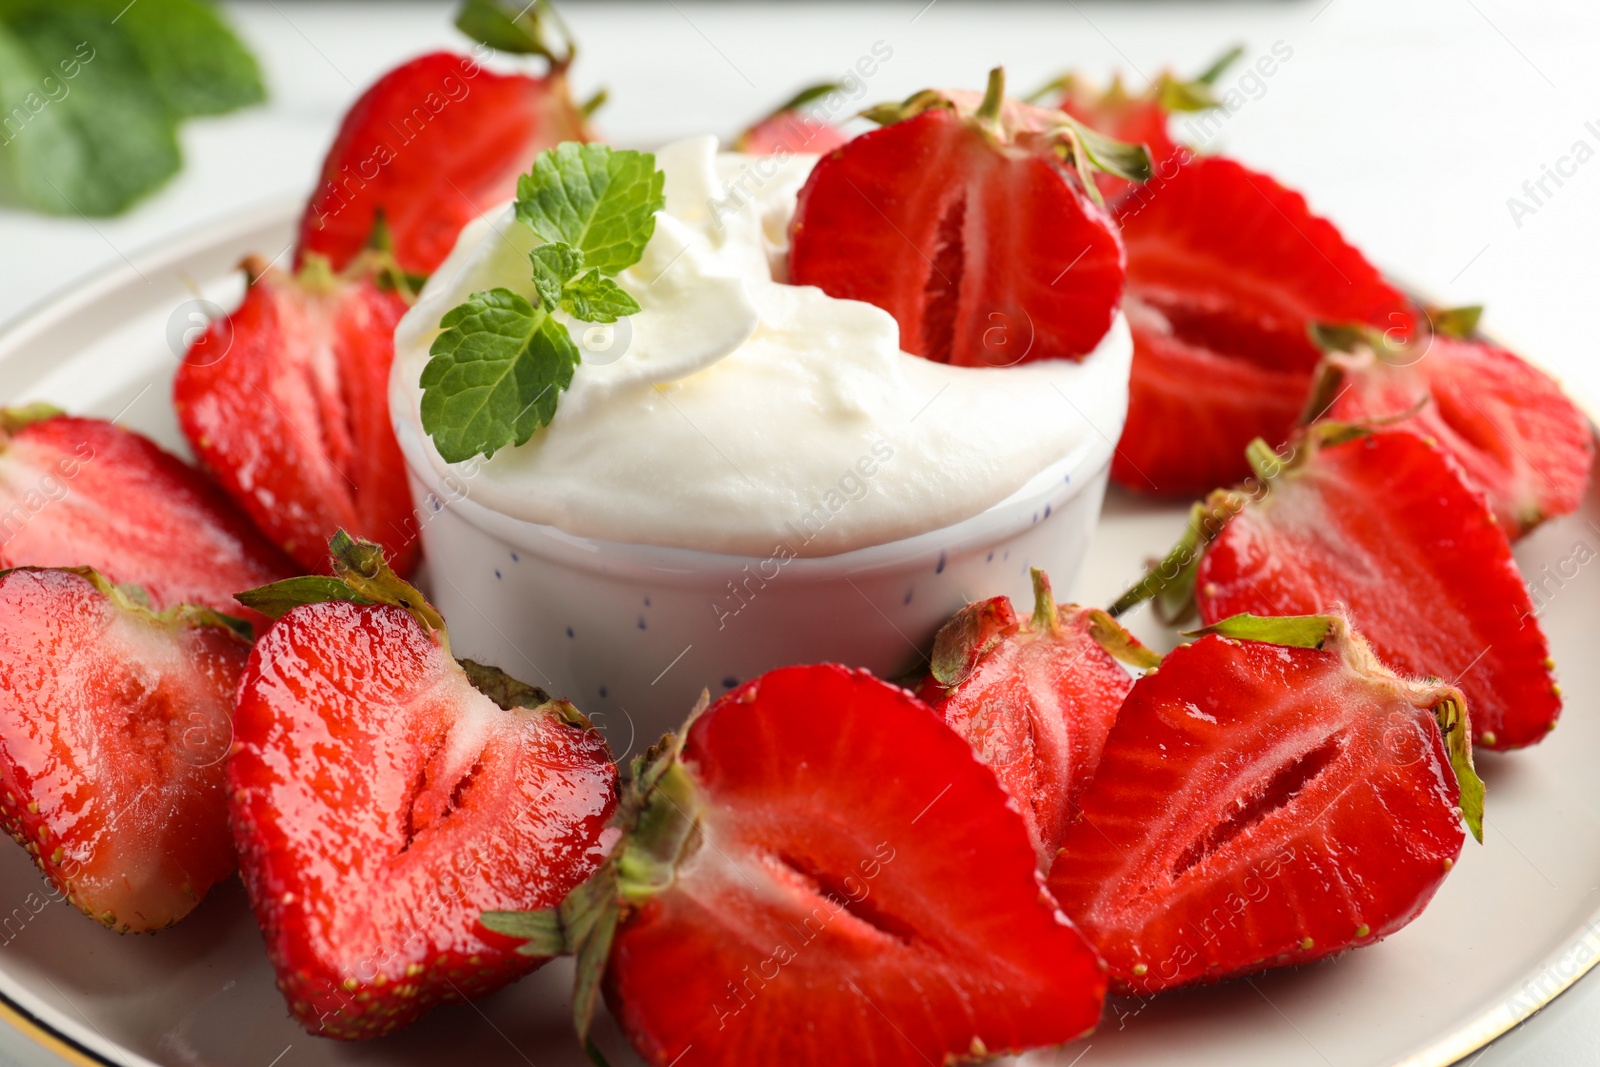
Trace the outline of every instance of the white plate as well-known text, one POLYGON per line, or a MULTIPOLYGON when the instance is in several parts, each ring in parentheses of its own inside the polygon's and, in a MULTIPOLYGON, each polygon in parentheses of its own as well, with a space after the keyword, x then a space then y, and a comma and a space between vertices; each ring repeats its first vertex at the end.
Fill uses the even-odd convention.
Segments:
MULTIPOLYGON (((1118 1064, 1246 1067, 1325 1063, 1342 1067, 1441 1067, 1466 1056, 1543 1005, 1593 965, 1600 952, 1600 904, 1589 888, 1600 884, 1600 796, 1593 770, 1600 743, 1600 659, 1592 650, 1600 613, 1590 561, 1600 546, 1600 490, 1578 515, 1546 526, 1519 547, 1518 556, 1537 593, 1567 695, 1566 714, 1554 738, 1530 752, 1478 759, 1489 788, 1485 846, 1471 846, 1424 916, 1388 941, 1332 961, 1142 1002, 1114 999, 1090 1045, 1096 1067, 1118 1064)), ((0 850, 0 1015, 75 1063, 267 1067, 292 1051, 284 1066, 456 1064, 556 1067, 584 1062, 567 1026, 570 966, 559 962, 481 1003, 444 1007, 401 1035, 358 1046, 307 1036, 288 1018, 237 879, 217 888, 188 920, 159 935, 118 937, 52 898, 22 849, 0 850)), ((138 277, 123 269, 76 287, 0 336, 0 403, 50 400, 75 412, 117 417, 172 448, 183 448, 167 398, 177 360, 167 339, 176 313, 179 337, 197 292, 227 308, 242 290, 232 266, 247 251, 274 255, 288 242, 296 208, 282 204, 136 258, 138 277)), ((1167 548, 1182 526, 1182 510, 1112 495, 1077 598, 1103 604, 1137 575, 1144 559, 1167 548)), ((616 1063, 633 1062, 609 1021, 598 1037, 616 1063)), ((1082 1045, 1034 1057, 1041 1064, 1074 1064, 1082 1045)), ((1165 643, 1141 616, 1134 627, 1165 643)))

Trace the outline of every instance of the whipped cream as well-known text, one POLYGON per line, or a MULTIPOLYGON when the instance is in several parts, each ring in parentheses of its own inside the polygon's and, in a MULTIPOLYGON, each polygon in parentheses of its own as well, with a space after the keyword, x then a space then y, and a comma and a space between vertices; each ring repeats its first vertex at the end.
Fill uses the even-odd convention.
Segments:
MULTIPOLYGON (((522 444, 463 464, 445 464, 421 430, 419 380, 442 316, 474 291, 500 286, 535 300, 527 254, 539 241, 506 206, 471 222, 398 328, 390 404, 397 422, 408 422, 435 473, 477 503, 507 516, 597 539, 766 557, 780 543, 799 556, 829 555, 927 532, 979 514, 1066 460, 1087 474, 1108 460, 1125 419, 1132 344, 1121 314, 1096 350, 1081 362, 1047 359, 1007 367, 969 368, 934 363, 901 351, 896 320, 873 305, 828 297, 818 288, 785 285, 788 222, 816 156, 756 157, 718 152, 715 137, 676 142, 656 153, 665 180, 665 207, 641 261, 616 278, 642 310, 613 327, 567 322, 585 356, 551 423, 522 444)), ((996 319, 996 343, 1026 349, 1029 325, 996 319)))

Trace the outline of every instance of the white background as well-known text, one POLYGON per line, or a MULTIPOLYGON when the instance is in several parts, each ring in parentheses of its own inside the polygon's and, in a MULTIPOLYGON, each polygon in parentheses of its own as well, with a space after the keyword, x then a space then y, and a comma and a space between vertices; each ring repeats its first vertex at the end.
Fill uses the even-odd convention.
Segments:
MULTIPOLYGON (((1169 64, 1193 73, 1234 42, 1247 45, 1247 57, 1221 84, 1234 86, 1249 63, 1281 41, 1293 56, 1250 89, 1210 144, 1297 187, 1383 268, 1446 303, 1487 302, 1486 323, 1600 407, 1600 362, 1594 358, 1600 295, 1594 252, 1600 221, 1600 7, 1578 0, 1299 0, 1295 2, 970 4, 909 0, 903 3, 739 4, 568 2, 562 9, 584 47, 574 73, 580 96, 604 84, 612 96, 598 123, 614 141, 647 144, 709 130, 730 134, 801 85, 840 75, 881 40, 894 52, 864 89, 863 105, 933 85, 981 86, 987 68, 1004 62, 1014 89, 1026 90, 1071 66, 1101 77, 1121 68, 1136 82, 1169 64), (1534 202, 1522 188, 1571 155, 1580 140, 1596 155, 1534 202), (1512 196, 1535 209, 1517 221, 1507 205, 1512 196)), ((230 4, 235 24, 264 63, 272 100, 264 108, 186 126, 184 174, 124 219, 51 219, 0 211, 0 324, 89 274, 106 269, 132 270, 124 256, 247 207, 304 196, 342 111, 364 86, 398 61, 434 47, 462 47, 445 4, 295 3, 230 4)), ((1600 979, 1591 979, 1474 1061, 1480 1067, 1600 1065, 1600 979)), ((21 1055, 20 1037, 0 1032, 0 1062, 21 1055)))

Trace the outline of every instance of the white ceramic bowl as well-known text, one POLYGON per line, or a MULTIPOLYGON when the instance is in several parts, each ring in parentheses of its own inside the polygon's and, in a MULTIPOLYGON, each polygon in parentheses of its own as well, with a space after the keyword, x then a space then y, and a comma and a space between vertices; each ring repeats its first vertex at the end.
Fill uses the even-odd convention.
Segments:
POLYGON ((448 483, 436 473, 413 422, 397 420, 427 559, 431 597, 448 621, 454 653, 491 663, 574 703, 604 729, 616 755, 640 750, 680 724, 703 688, 714 696, 769 669, 793 663, 841 662, 893 677, 920 665, 938 627, 967 601, 1005 593, 1024 611, 1031 603, 1030 566, 1045 569, 1058 590, 1068 590, 1082 565, 1103 500, 1112 447, 1098 438, 1048 468, 1009 498, 965 521, 912 537, 824 557, 762 558, 595 540, 504 516, 469 499, 470 486, 448 483))

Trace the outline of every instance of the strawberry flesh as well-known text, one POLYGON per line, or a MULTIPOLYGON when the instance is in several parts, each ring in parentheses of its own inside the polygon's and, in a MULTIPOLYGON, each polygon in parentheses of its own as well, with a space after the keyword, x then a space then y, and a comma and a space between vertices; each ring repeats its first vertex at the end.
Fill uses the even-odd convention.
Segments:
POLYGON ((1156 179, 1121 199, 1115 207, 1127 250, 1128 315, 1135 346, 1128 415, 1111 476, 1127 488, 1166 495, 1197 495, 1246 477, 1244 447, 1258 435, 1276 446, 1288 437, 1306 402, 1320 355, 1307 333, 1314 322, 1359 322, 1408 333, 1416 323, 1406 301, 1329 222, 1311 213, 1303 197, 1264 175, 1222 157, 1203 157, 1162 169, 1156 179))
POLYGON ((1402 681, 1377 664, 1362 646, 1332 638, 1319 650, 1208 636, 1176 650, 1134 685, 1106 744, 1098 772, 1050 874, 1050 889, 1104 958, 1118 987, 1140 995, 1327 956, 1386 937, 1416 918, 1437 890, 1462 848, 1461 790, 1433 708, 1452 691, 1402 681))
POLYGON ((941 631, 935 645, 934 670, 921 684, 917 692, 957 733, 963 735, 1016 799, 1043 869, 1048 870, 1081 793, 1092 778, 1104 741, 1134 680, 1100 642, 1096 627, 1110 621, 1100 612, 1071 605, 1057 610, 1045 583, 1032 625, 1017 619, 1009 598, 998 597, 968 605, 941 631))
POLYGON ((1458 467, 1439 449, 1410 432, 1384 431, 1335 445, 1315 446, 1270 481, 1266 496, 1235 514, 1208 547, 1196 571, 1196 597, 1203 621, 1210 623, 1243 612, 1264 615, 1297 615, 1343 607, 1385 664, 1407 676, 1443 678, 1466 692, 1477 744, 1495 750, 1537 743, 1554 727, 1562 704, 1551 674, 1548 645, 1502 530, 1479 495, 1464 483, 1458 467))
POLYGON ((31 855, 58 892, 84 913, 118 932, 157 930, 181 919, 235 866, 224 793, 223 762, 230 746, 233 691, 248 654, 248 644, 228 627, 185 608, 161 618, 111 590, 103 578, 59 570, 9 570, 0 575, 0 823, 31 855))
POLYGON ((819 287, 835 298, 867 301, 889 312, 898 321, 902 350, 936 361, 971 366, 1004 366, 1027 360, 1085 357, 1108 331, 1121 303, 1124 251, 1109 215, 1090 199, 1048 140, 1034 143, 1034 112, 1009 104, 1021 126, 1002 143, 960 109, 940 106, 856 137, 821 159, 799 194, 791 228, 790 281, 819 287))
POLYGON ((202 463, 255 524, 308 571, 327 570, 327 538, 341 528, 383 544, 395 569, 403 575, 414 570, 421 555, 403 460, 390 419, 387 398, 395 326, 408 308, 407 300, 366 272, 337 277, 313 266, 295 277, 274 269, 255 276, 240 307, 198 339, 176 375, 173 394, 180 425, 202 463))
POLYGON ((1511 352, 1487 342, 1432 335, 1423 356, 1388 363, 1369 352, 1330 357, 1335 374, 1329 388, 1335 395, 1325 415, 1340 422, 1393 417, 1416 411, 1403 425, 1437 442, 1461 466, 1469 482, 1484 493, 1506 534, 1515 540, 1546 519, 1574 512, 1584 497, 1594 456, 1593 431, 1586 417, 1549 376, 1511 352))
POLYGON ((484 995, 546 962, 516 953, 515 943, 478 925, 482 910, 539 908, 559 902, 604 856, 599 837, 614 808, 616 774, 599 733, 569 722, 570 705, 504 708, 475 687, 465 670, 401 607, 331 602, 293 608, 257 643, 239 687, 235 747, 226 772, 242 876, 293 1016, 312 1033, 343 1039, 372 1038, 405 1026, 437 1003, 484 995))
POLYGON ((0 566, 92 567, 113 582, 140 585, 158 610, 192 602, 264 625, 266 618, 239 607, 232 594, 295 574, 294 564, 268 543, 203 475, 143 437, 106 421, 57 415, 30 421, 15 411, 6 416, 6 432, 0 433, 0 566))
POLYGON ((298 262, 310 252, 326 257, 337 271, 347 266, 366 245, 380 210, 386 219, 400 266, 410 272, 431 273, 443 262, 466 223, 515 196, 517 177, 530 169, 536 154, 563 141, 594 139, 581 112, 572 101, 563 65, 544 77, 488 72, 471 56, 439 51, 416 58, 386 73, 351 106, 328 153, 300 226, 298 262))
POLYGON ((679 757, 685 808, 661 807, 697 820, 670 880, 626 913, 616 930, 607 977, 607 999, 641 1056, 654 1065, 851 1062, 916 1066, 1070 1041, 1095 1025, 1105 982, 1096 958, 1043 890, 1028 835, 1006 792, 961 739, 913 696, 863 673, 835 666, 780 668, 729 693, 692 723, 679 757))

